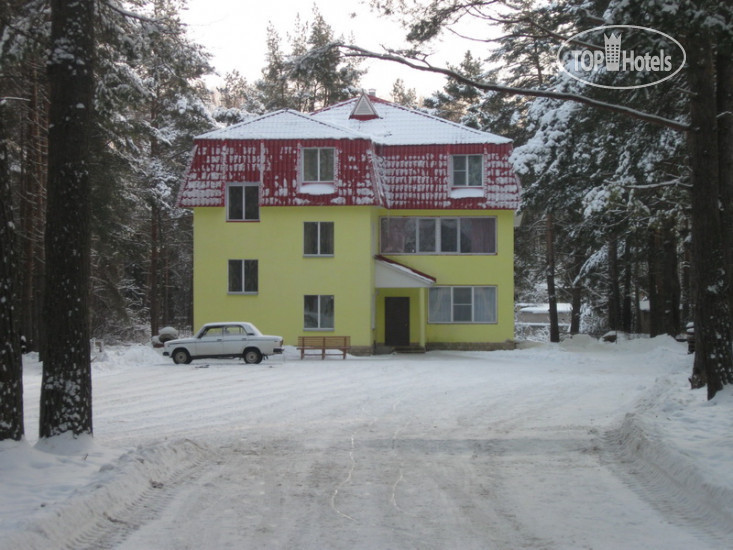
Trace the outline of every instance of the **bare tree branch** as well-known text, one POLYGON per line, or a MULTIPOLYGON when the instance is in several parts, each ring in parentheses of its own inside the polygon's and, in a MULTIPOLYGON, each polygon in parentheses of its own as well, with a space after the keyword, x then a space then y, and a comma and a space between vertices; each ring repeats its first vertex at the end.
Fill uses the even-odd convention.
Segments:
POLYGON ((566 101, 572 101, 622 115, 667 128, 680 132, 686 132, 692 129, 690 125, 676 120, 670 119, 621 105, 606 102, 576 94, 546 90, 519 88, 477 81, 464 76, 454 70, 432 65, 425 59, 417 59, 404 57, 393 53, 384 53, 374 52, 358 46, 339 43, 333 43, 324 47, 341 49, 346 57, 362 57, 387 61, 395 62, 420 71, 441 74, 458 82, 486 91, 534 97, 541 97, 566 101))
POLYGON ((161 22, 161 18, 154 18, 143 15, 123 8, 117 4, 106 0, 102 0, 99 4, 115 12, 124 17, 137 20, 141 22, 156 24, 161 22))

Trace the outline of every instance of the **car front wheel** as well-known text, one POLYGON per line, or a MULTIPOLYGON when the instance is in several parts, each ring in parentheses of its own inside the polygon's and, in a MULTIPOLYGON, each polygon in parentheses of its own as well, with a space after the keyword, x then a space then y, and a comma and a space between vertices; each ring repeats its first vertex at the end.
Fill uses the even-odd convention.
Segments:
POLYGON ((243 356, 245 363, 252 364, 258 364, 262 361, 263 355, 258 349, 251 348, 245 350, 243 356))
POLYGON ((184 349, 176 349, 172 354, 172 358, 175 364, 189 364, 192 360, 188 352, 184 349))

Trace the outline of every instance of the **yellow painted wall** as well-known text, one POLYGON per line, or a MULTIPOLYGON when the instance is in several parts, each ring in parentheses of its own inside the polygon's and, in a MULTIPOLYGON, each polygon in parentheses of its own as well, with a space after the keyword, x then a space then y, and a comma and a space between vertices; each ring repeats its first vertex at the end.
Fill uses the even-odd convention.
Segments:
MULTIPOLYGON (((411 300, 411 342, 419 342, 421 323, 427 323, 428 300, 425 294, 424 319, 418 317, 419 289, 374 289, 374 255, 377 251, 379 217, 384 216, 473 216, 477 211, 391 211, 370 207, 324 207, 260 207, 260 222, 225 222, 225 208, 203 207, 194 209, 194 331, 205 322, 242 320, 253 322, 262 332, 284 336, 286 345, 295 345, 299 335, 315 334, 303 329, 303 297, 307 294, 335 295, 335 328, 326 334, 350 335, 353 346, 370 346, 384 341, 384 296, 409 296, 411 300), (336 254, 331 258, 303 257, 303 222, 334 221, 336 254), (259 259, 259 292, 255 295, 237 295, 227 293, 228 259, 259 259)), ((480 214, 497 216, 497 255, 390 255, 394 260, 435 277, 438 285, 496 285, 498 289, 498 324, 429 324, 424 329, 427 342, 454 343, 500 343, 514 337, 513 284, 513 211, 488 211, 480 214)))
POLYGON ((261 207, 259 222, 225 222, 225 208, 196 208, 194 216, 194 322, 197 327, 206 322, 240 320, 253 322, 262 332, 284 336, 286 345, 295 345, 299 335, 314 334, 303 329, 303 295, 335 295, 335 328, 327 334, 350 335, 353 346, 368 346, 372 344, 371 320, 372 316, 374 270, 372 239, 373 208, 366 207, 261 207), (259 291, 257 295, 233 295, 227 293, 228 259, 259 259, 259 291), (334 257, 323 258, 303 257, 303 222, 334 221, 334 257))
MULTIPOLYGON (((513 231, 514 215, 512 211, 485 211, 482 215, 497 216, 497 253, 493 255, 388 255, 389 258, 436 278, 436 286, 454 286, 461 285, 497 287, 497 324, 427 324, 427 342, 454 343, 462 342, 481 343, 501 343, 514 337, 514 244, 513 231)), ((385 216, 445 216, 468 217, 477 215, 476 211, 421 210, 417 211, 389 211, 385 216)), ((380 343, 384 341, 384 298, 377 302, 377 318, 378 324, 377 339, 380 343)), ((411 341, 415 336, 412 316, 417 307, 416 299, 411 301, 411 341)), ((390 290, 389 296, 414 296, 404 289, 401 293, 390 290)), ((428 304, 426 299, 425 323, 427 323, 428 304)))

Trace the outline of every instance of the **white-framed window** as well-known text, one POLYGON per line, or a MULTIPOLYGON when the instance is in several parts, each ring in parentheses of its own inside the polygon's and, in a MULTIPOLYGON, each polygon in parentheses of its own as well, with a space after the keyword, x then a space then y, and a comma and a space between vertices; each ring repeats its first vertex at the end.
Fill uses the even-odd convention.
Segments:
POLYGON ((464 217, 460 218, 442 217, 417 218, 413 217, 385 217, 381 219, 380 230, 380 249, 382 254, 495 254, 497 249, 496 240, 496 218, 492 216, 464 217))
POLYGON ((323 147, 325 148, 304 148, 302 152, 302 182, 333 182, 335 179, 335 148, 323 147))
POLYGON ((334 222, 304 222, 304 256, 334 256, 334 222))
POLYGON ((444 286, 430 288, 429 295, 429 322, 434 324, 465 323, 492 324, 497 322, 497 286, 444 286))
POLYGON ((226 201, 227 221, 259 221, 259 183, 227 183, 226 201))
POLYGON ((335 309, 335 301, 333 295, 304 295, 304 330, 333 330, 335 317, 334 315, 335 309))
POLYGON ((228 293, 233 294, 256 294, 258 291, 258 260, 246 259, 230 259, 228 262, 228 293))
POLYGON ((481 187, 483 183, 483 157, 479 154, 474 155, 451 155, 451 183, 453 187, 481 187))

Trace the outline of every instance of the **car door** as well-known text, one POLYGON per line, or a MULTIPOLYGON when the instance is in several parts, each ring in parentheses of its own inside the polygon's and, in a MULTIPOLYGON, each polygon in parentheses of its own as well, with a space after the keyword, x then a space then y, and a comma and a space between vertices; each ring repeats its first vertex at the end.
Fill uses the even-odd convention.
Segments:
POLYGON ((223 336, 223 327, 219 326, 211 326, 199 335, 194 345, 194 351, 192 355, 204 357, 220 355, 221 351, 223 336))
POLYGON ((247 336, 245 330, 239 325, 230 325, 223 328, 221 352, 224 355, 234 356, 241 355, 245 347, 246 338, 247 336))

